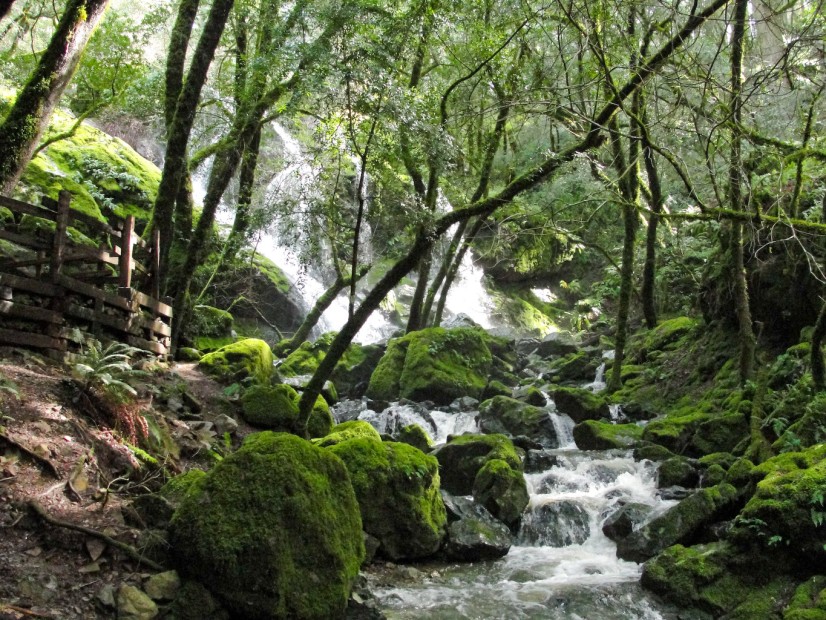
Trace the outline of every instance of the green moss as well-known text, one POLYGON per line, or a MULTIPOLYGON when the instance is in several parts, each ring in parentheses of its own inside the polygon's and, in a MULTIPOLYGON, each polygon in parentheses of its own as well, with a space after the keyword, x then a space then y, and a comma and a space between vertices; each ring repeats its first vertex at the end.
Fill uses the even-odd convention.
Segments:
POLYGON ((313 440, 313 443, 322 447, 328 447, 353 438, 367 438, 381 443, 381 436, 372 425, 362 420, 354 420, 345 422, 335 425, 327 435, 313 440))
POLYGON ((712 416, 705 412, 695 410, 689 407, 672 412, 664 418, 653 420, 645 427, 642 438, 647 441, 661 445, 678 454, 683 452, 697 429, 701 424, 710 420, 712 416))
POLYGON ((587 450, 604 450, 616 448, 629 448, 642 437, 643 427, 633 424, 614 424, 610 422, 587 420, 574 426, 574 438, 578 447, 587 450))
POLYGON ((312 375, 326 355, 327 350, 336 334, 332 332, 324 335, 314 342, 305 341, 295 350, 287 356, 279 368, 280 373, 284 376, 289 377, 303 375, 312 375))
MULTIPOLYGON (((299 411, 298 404, 300 397, 293 387, 283 384, 273 386, 255 385, 245 391, 241 399, 244 417, 247 422, 256 426, 273 430, 298 434, 302 434, 303 429, 298 426, 299 411)), ((333 422, 329 407, 323 397, 319 396, 309 418, 307 430, 309 437, 324 437, 330 432, 333 422)))
POLYGON ((176 359, 180 361, 191 362, 197 362, 201 360, 202 354, 198 349, 189 347, 180 347, 177 352, 177 356, 176 359))
POLYGON ((497 396, 480 404, 478 418, 481 430, 488 433, 501 433, 516 436, 524 435, 540 443, 545 447, 550 448, 558 447, 556 432, 546 410, 537 407, 506 396, 497 396))
POLYGON ((521 471, 512 467, 509 463, 500 459, 490 459, 484 464, 475 477, 472 490, 474 500, 481 504, 495 517, 511 527, 515 526, 519 523, 522 513, 529 502, 529 497, 525 480, 521 471))
POLYGON ((192 320, 189 327, 192 334, 197 337, 204 337, 224 339, 231 338, 231 334, 234 320, 232 314, 226 311, 211 306, 203 305, 197 305, 194 307, 192 320))
POLYGON ((706 545, 697 545, 689 548, 679 544, 670 547, 644 565, 641 582, 644 587, 664 597, 671 602, 684 607, 694 606, 699 600, 700 589, 724 574, 731 550, 723 543, 713 543, 706 545))
POLYGON ((552 362, 548 372, 549 380, 562 383, 577 382, 592 379, 600 363, 598 356, 581 351, 570 353, 552 362))
POLYGON ((379 553, 392 560, 413 559, 429 556, 438 550, 446 528, 446 514, 439 490, 439 471, 436 459, 407 444, 392 442, 377 442, 373 439, 364 437, 346 440, 326 448, 343 460, 350 474, 359 504, 365 531, 380 540, 379 553))
POLYGON ((260 254, 256 253, 253 259, 255 266, 275 287, 279 291, 285 294, 290 292, 292 285, 289 279, 277 265, 267 258, 260 254))
POLYGON ((173 517, 170 532, 173 553, 180 572, 202 582, 239 618, 328 618, 342 615, 353 583, 365 554, 358 507, 346 468, 329 452, 292 435, 265 432, 250 436, 237 452, 227 457, 212 469, 196 493, 189 493, 173 517))
POLYGON ((481 435, 477 434, 465 434, 451 439, 448 443, 438 448, 432 453, 439 461, 443 488, 451 493, 459 495, 467 495, 472 493, 473 484, 479 470, 490 460, 502 460, 515 470, 522 471, 522 462, 512 442, 507 436, 500 434, 481 435))
POLYGON ((553 390, 552 395, 558 410, 569 415, 574 421, 579 422, 589 419, 609 418, 610 412, 608 402, 605 398, 586 389, 569 387, 558 387, 553 390))
POLYGON ((702 456, 708 454, 722 452, 732 452, 739 443, 748 437, 750 431, 748 418, 739 412, 729 414, 716 414, 709 419, 699 423, 687 447, 687 452, 694 456, 702 456))
POLYGON ((797 587, 783 614, 783 620, 826 620, 826 576, 817 575, 808 579, 797 587))
POLYGON ((191 491, 198 494, 201 485, 205 480, 206 476, 206 472, 198 469, 192 469, 171 479, 160 489, 159 494, 173 503, 181 501, 191 491))
POLYGON ((199 367, 207 374, 224 382, 231 383, 250 377, 261 383, 268 383, 273 373, 273 357, 271 349, 265 341, 257 339, 246 339, 224 346, 216 351, 203 356, 199 363, 199 367))
POLYGON ((660 322, 656 327, 632 339, 629 347, 631 355, 640 360, 645 360, 652 352, 672 349, 677 346, 680 340, 691 333, 698 324, 696 320, 688 317, 678 317, 660 322))
POLYGON ((367 393, 369 397, 378 400, 391 401, 397 399, 400 391, 400 381, 410 340, 402 339, 391 339, 385 352, 370 378, 367 393))
POLYGON ((418 424, 411 424, 402 428, 398 434, 397 440, 412 446, 424 452, 428 452, 433 445, 433 441, 429 434, 418 424))
POLYGON ((235 342, 235 339, 231 337, 196 337, 194 340, 195 348, 202 354, 211 353, 216 351, 235 342))

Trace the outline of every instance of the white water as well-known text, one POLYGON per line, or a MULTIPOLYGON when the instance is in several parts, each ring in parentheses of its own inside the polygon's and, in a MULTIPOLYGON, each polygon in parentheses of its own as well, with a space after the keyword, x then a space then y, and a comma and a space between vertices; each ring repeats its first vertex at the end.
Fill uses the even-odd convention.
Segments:
MULTIPOLYGON (((525 474, 530 497, 515 544, 504 558, 494 561, 459 564, 419 566, 421 575, 414 579, 393 579, 371 584, 382 611, 390 619, 486 619, 514 618, 604 620, 661 620, 667 612, 638 586, 641 565, 616 558, 616 545, 602 533, 602 522, 625 503, 633 502, 651 506, 653 518, 675 503, 659 500, 656 485, 656 465, 649 461, 636 462, 628 451, 578 451, 572 436, 573 421, 549 402, 547 409, 558 435, 560 448, 547 451, 555 457, 555 465, 543 472, 525 474)), ((385 411, 361 416, 388 433, 400 417, 406 423, 418 423, 441 442, 450 434, 479 431, 472 421, 476 412, 457 414, 422 410, 416 406, 394 405, 385 411)))

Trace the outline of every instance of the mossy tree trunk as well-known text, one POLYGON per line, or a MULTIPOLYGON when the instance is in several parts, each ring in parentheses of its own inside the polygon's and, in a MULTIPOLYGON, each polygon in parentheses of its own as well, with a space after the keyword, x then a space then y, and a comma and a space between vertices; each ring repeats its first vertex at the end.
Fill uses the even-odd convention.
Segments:
POLYGON ((53 35, 33 72, 17 97, 11 109, 0 127, 0 192, 10 194, 17 184, 32 156, 55 108, 62 94, 74 75, 83 52, 97 24, 108 5, 109 0, 69 0, 53 35))
MULTIPOLYGON (((167 147, 162 174, 153 211, 152 227, 160 232, 160 263, 162 290, 167 290, 169 282, 169 256, 175 234, 174 227, 174 213, 183 177, 187 170, 187 152, 190 134, 193 127, 202 89, 205 83, 211 63, 227 22, 234 0, 214 0, 192 58, 190 66, 175 103, 175 109, 167 129, 167 147)), ((178 55, 173 59, 175 63, 180 62, 180 50, 176 47, 178 55)), ((189 16, 183 16, 181 20, 182 28, 189 16)), ((184 8, 191 10, 191 6, 186 2, 184 8)))
POLYGON ((602 129, 611 121, 623 102, 635 93, 647 79, 658 72, 665 63, 710 17, 727 4, 727 0, 714 0, 706 8, 692 15, 672 38, 641 65, 639 70, 630 76, 627 82, 616 89, 610 101, 591 117, 590 129, 582 139, 561 152, 553 154, 509 183, 494 195, 441 216, 434 222, 429 235, 418 234, 406 254, 394 264, 374 287, 339 332, 304 390, 299 403, 299 417, 297 426, 306 430, 311 411, 325 383, 360 329, 386 296, 416 265, 423 254, 431 248, 433 243, 453 225, 473 217, 486 218, 521 194, 536 187, 556 175, 561 166, 570 161, 577 155, 591 151, 603 143, 602 129))
POLYGON ((656 249, 658 225, 663 206, 663 198, 659 172, 647 128, 643 128, 642 135, 643 157, 649 184, 651 212, 649 216, 646 234, 646 250, 642 281, 641 292, 643 311, 647 327, 652 330, 657 324, 657 317, 655 293, 656 259, 656 249))
MULTIPOLYGON (((731 91, 732 135, 729 166, 728 200, 731 211, 743 211, 742 185, 743 181, 741 131, 740 127, 742 112, 742 64, 748 0, 736 0, 734 10, 734 20, 732 32, 731 73, 731 91)), ((739 326, 739 371, 741 382, 744 383, 752 378, 754 370, 755 337, 753 332, 746 273, 744 261, 743 225, 742 221, 732 221, 729 231, 730 269, 734 293, 735 310, 739 326)))
POLYGON ((485 218, 477 218, 472 228, 465 236, 463 243, 456 255, 445 278, 436 307, 434 312, 432 324, 435 326, 440 326, 442 321, 447 299, 450 289, 457 276, 466 255, 485 223, 485 218))

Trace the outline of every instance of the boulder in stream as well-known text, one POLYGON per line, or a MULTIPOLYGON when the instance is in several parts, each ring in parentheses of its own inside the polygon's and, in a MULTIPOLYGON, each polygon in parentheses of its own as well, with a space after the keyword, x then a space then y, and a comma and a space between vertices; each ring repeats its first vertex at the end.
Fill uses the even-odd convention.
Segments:
POLYGON ((587 420, 576 425, 573 430, 574 439, 578 448, 584 450, 601 450, 631 448, 642 435, 643 428, 635 424, 616 424, 607 421, 593 420, 587 420))
POLYGON ((512 528, 517 527, 524 511, 530 500, 525 480, 521 470, 512 468, 508 463, 500 459, 491 459, 478 472, 473 485, 473 498, 487 509, 492 515, 512 528))
POLYGON ((521 543, 536 546, 565 547, 585 542, 590 536, 590 516, 587 509, 574 500, 557 500, 543 503, 527 511, 523 518, 518 538, 521 543))
POLYGON ((239 450, 225 458, 209 472, 191 485, 173 518, 170 528, 172 550, 179 572, 204 584, 238 618, 330 618, 342 615, 365 553, 358 504, 345 465, 330 452, 296 436, 284 433, 263 432, 249 436, 239 450))
POLYGON ((506 555, 513 542, 511 532, 503 523, 492 516, 489 511, 479 504, 464 497, 450 495, 447 491, 442 491, 442 497, 447 510, 449 523, 443 551, 449 559, 468 562, 497 559, 506 555))
POLYGON ((606 399, 593 393, 589 390, 580 388, 574 388, 558 387, 553 391, 552 396, 558 411, 567 414, 577 423, 587 420, 597 420, 610 417, 610 408, 606 399))
POLYGON ((547 410, 504 396, 497 396, 482 403, 479 410, 479 425, 482 430, 489 433, 500 433, 515 436, 525 436, 539 443, 542 448, 556 448, 559 444, 555 428, 547 410))
POLYGON ((473 489, 474 481, 479 471, 490 459, 503 459, 510 467, 521 471, 522 465, 521 460, 509 438, 501 434, 482 435, 478 434, 465 434, 451 439, 448 443, 438 447, 432 453, 439 462, 442 488, 455 495, 470 495, 473 489))
POLYGON ((622 505, 615 511, 606 518, 602 525, 602 532, 607 537, 615 542, 628 536, 643 523, 647 520, 653 510, 652 506, 636 502, 630 502, 622 505))
POLYGON ((393 561, 418 559, 434 554, 439 548, 445 532, 446 522, 445 508, 440 495, 439 467, 436 459, 407 444, 392 442, 382 442, 369 438, 360 437, 341 442, 326 448, 344 462, 350 474, 360 509, 364 530, 381 541, 378 554, 393 561))

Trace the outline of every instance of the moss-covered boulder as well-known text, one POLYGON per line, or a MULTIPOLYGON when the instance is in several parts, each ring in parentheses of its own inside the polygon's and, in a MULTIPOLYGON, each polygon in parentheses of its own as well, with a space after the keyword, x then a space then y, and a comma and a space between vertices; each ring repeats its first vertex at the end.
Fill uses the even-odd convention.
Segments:
POLYGON ((724 414, 715 414, 709 419, 699 423, 686 449, 686 454, 697 457, 718 452, 732 452, 738 444, 749 436, 749 425, 748 418, 740 412, 724 414))
POLYGON ((429 452, 433 445, 433 441, 427 431, 418 424, 410 424, 403 427, 396 435, 397 441, 410 445, 426 453, 429 452))
POLYGON ((484 402, 480 405, 478 418, 480 429, 487 433, 499 433, 514 436, 525 436, 539 443, 545 448, 556 448, 559 444, 555 428, 547 410, 534 406, 506 396, 497 396, 484 402))
POLYGON ((173 518, 170 531, 173 554, 180 572, 201 582, 217 595, 236 618, 335 618, 343 615, 351 587, 364 557, 364 548, 358 504, 345 465, 330 452, 290 434, 263 432, 249 437, 238 451, 224 459, 190 489, 173 518))
POLYGON ((685 608, 694 608, 718 618, 722 617, 734 620, 749 620, 754 619, 781 620, 784 606, 794 591, 795 579, 766 565, 762 560, 746 561, 737 557, 734 549, 726 543, 713 543, 687 547, 676 544, 645 564, 641 578, 642 585, 670 602, 685 608))
POLYGON ((547 380, 557 383, 578 383, 591 380, 595 377, 596 371, 600 364, 600 356, 595 352, 578 351, 578 352, 568 354, 552 362, 543 376, 547 380))
MULTIPOLYGON (((675 454, 683 454, 700 425, 712 419, 711 414, 688 407, 677 410, 662 418, 653 420, 645 427, 642 438, 646 441, 663 446, 675 454)), ((693 454, 698 457, 704 454, 693 454)), ((714 453, 719 450, 709 450, 714 453)))
POLYGON ((371 376, 367 392, 368 397, 378 400, 389 401, 404 398, 416 401, 429 400, 441 405, 447 405, 457 398, 464 396, 480 398, 487 384, 493 365, 493 357, 487 343, 491 338, 480 328, 460 327, 455 329, 429 328, 390 341, 386 352, 371 376))
POLYGON ((692 538, 705 526, 735 511, 738 492, 732 485, 723 484, 698 491, 653 520, 618 543, 617 554, 620 558, 638 562, 642 562, 652 557, 667 547, 678 543, 683 544, 692 542, 692 538))
POLYGON ((662 321, 654 328, 643 332, 631 338, 629 344, 629 358, 641 362, 645 361, 652 352, 657 351, 671 350, 679 346, 680 341, 685 337, 691 334, 698 325, 697 320, 687 317, 679 317, 662 321))
MULTIPOLYGON (((348 348, 333 370, 330 378, 340 396, 360 397, 384 352, 384 348, 378 345, 361 345, 353 342, 348 348)), ((305 342, 287 356, 279 368, 280 373, 286 377, 312 375, 325 356, 336 334, 330 331, 313 342, 305 342)))
POLYGON ((374 427, 367 422, 362 420, 351 420, 335 425, 327 435, 313 440, 314 443, 322 447, 328 447, 353 438, 367 438, 376 441, 381 441, 381 437, 374 427))
POLYGON ((492 560, 506 555, 513 542, 513 537, 508 527, 491 515, 489 511, 479 504, 464 497, 454 496, 442 490, 442 496, 447 512, 449 522, 446 540, 442 550, 446 557, 453 560, 471 562, 482 560, 492 560))
POLYGON ((264 340, 249 338, 232 343, 202 357, 199 363, 199 368, 207 374, 221 381, 228 383, 236 382, 251 378, 260 383, 264 384, 268 383, 273 374, 273 355, 269 346, 264 340))
POLYGON ((442 488, 455 495, 471 495, 474 481, 480 469, 490 460, 497 459, 505 461, 512 469, 522 470, 521 460, 512 442, 507 436, 500 434, 483 435, 475 434, 465 434, 451 439, 448 443, 436 448, 432 454, 439 461, 442 488))
MULTIPOLYGON (((271 385, 255 385, 246 390, 241 398, 243 417, 249 424, 266 429, 303 435, 303 429, 298 426, 299 410, 298 405, 300 397, 294 388, 285 384, 271 385)), ((311 412, 307 425, 307 432, 310 438, 324 437, 331 431, 333 420, 329 407, 323 397, 319 396, 311 412)))
POLYGON ((783 620, 826 620, 826 576, 817 575, 808 579, 798 586, 783 613, 783 620))
POLYGON ((605 450, 617 448, 631 448, 642 436, 643 428, 635 424, 615 424, 610 422, 597 420, 587 420, 575 426, 573 430, 574 439, 578 448, 584 450, 605 450))
POLYGON ((525 480, 521 470, 513 468, 509 463, 500 459, 491 459, 484 464, 475 477, 472 490, 474 500, 483 506, 495 517, 510 527, 515 528, 518 524, 524 510, 530 501, 525 480))
POLYGON ((608 401, 603 397, 595 394, 588 389, 558 387, 552 391, 552 396, 558 410, 568 415, 577 423, 587 420, 596 420, 610 417, 610 409, 608 401))
POLYGON ((658 488, 665 488, 675 486, 690 487, 694 487, 698 485, 700 480, 700 472, 696 462, 685 457, 675 456, 662 461, 658 470, 658 477, 657 484, 658 488))
POLYGON ((804 452, 783 454, 756 467, 753 471, 754 476, 765 476, 757 485, 755 493, 737 517, 730 533, 731 539, 745 546, 756 546, 763 553, 788 553, 806 565, 826 563, 826 457, 826 445, 822 444, 804 452))
POLYGON ((410 560, 430 556, 438 550, 445 533, 446 513, 440 494, 438 463, 436 459, 407 444, 392 442, 381 442, 364 437, 345 440, 326 449, 342 459, 350 473, 361 512, 364 531, 378 539, 380 543, 378 554, 392 560, 410 560))

